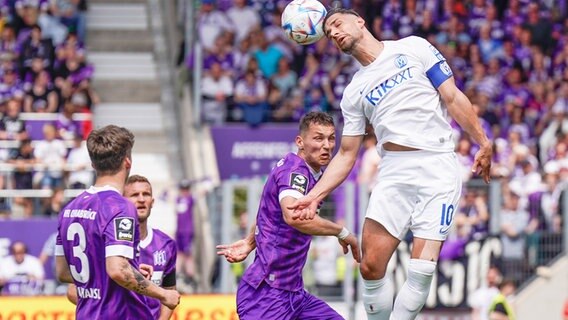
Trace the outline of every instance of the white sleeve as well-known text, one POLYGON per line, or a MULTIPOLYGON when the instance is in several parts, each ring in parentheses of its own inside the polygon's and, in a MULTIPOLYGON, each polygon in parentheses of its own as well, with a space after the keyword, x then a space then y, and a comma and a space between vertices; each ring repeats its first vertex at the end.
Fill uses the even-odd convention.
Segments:
POLYGON ((416 53, 424 67, 425 72, 430 69, 435 65, 441 61, 446 61, 445 57, 431 44, 425 39, 417 36, 412 36, 413 43, 412 47, 415 48, 414 52, 416 53))
POLYGON ((345 93, 340 103, 340 105, 344 119, 343 136, 357 136, 365 134, 366 118, 362 108, 363 107, 359 108, 350 102, 345 93))

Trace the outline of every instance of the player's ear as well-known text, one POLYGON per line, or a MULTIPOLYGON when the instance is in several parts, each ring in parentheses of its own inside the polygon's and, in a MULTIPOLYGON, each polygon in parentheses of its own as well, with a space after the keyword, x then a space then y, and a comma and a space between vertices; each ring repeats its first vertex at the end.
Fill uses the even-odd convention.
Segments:
POLYGON ((126 158, 125 156, 124 163, 125 169, 130 170, 132 166, 132 162, 131 158, 127 156, 126 158))
POLYGON ((358 26, 364 28, 365 28, 365 20, 361 17, 357 17, 356 21, 358 26))
POLYGON ((296 136, 295 142, 299 150, 303 150, 304 149, 304 145, 303 138, 302 139, 301 135, 297 135, 299 136, 296 136))

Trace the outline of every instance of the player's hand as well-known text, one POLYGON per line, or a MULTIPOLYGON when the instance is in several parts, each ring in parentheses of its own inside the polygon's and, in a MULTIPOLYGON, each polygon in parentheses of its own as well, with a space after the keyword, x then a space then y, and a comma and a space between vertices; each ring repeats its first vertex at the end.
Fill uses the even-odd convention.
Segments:
POLYGON ((314 218, 317 213, 318 206, 318 202, 313 196, 307 195, 303 197, 298 199, 297 199, 290 205, 286 208, 293 210, 292 219, 297 220, 295 219, 304 220, 310 220, 314 219, 314 218))
POLYGON ((143 275, 145 279, 150 280, 152 280, 151 279, 153 272, 153 266, 146 264, 141 263, 139 266, 139 272, 143 275))
POLYGON ((344 240, 338 239, 340 245, 342 246, 344 254, 347 254, 349 251, 349 247, 351 247, 351 251, 354 259, 359 263, 360 263, 361 259, 361 257, 358 240, 356 236, 354 234, 350 233, 344 240))
POLYGON ((488 143, 487 145, 482 146, 476 154, 474 160, 472 168, 472 172, 476 173, 481 175, 486 183, 489 183, 490 179, 490 175, 491 163, 493 151, 492 144, 488 143))
POLYGON ((180 295, 178 291, 174 290, 168 290, 164 289, 164 294, 160 302, 167 307, 172 310, 180 303, 180 295))
POLYGON ((217 255, 224 256, 228 262, 233 263, 241 262, 246 259, 248 255, 254 248, 250 241, 244 240, 239 240, 231 244, 226 245, 224 244, 215 246, 217 250, 217 255))

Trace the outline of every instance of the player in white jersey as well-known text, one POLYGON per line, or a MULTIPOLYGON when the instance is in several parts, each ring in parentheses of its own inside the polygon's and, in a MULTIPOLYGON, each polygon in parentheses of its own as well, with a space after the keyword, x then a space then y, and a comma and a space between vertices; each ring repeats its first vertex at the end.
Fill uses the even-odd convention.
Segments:
POLYGON ((395 41, 379 41, 365 28, 365 22, 355 11, 346 9, 330 9, 324 21, 324 31, 339 49, 353 56, 362 66, 345 90, 341 102, 344 124, 340 149, 315 187, 304 197, 297 200, 289 209, 295 209, 295 218, 310 219, 316 214, 317 204, 344 180, 352 168, 365 133, 366 120, 370 120, 378 139, 377 148, 382 157, 377 184, 372 191, 363 228, 362 243, 363 256, 360 268, 364 284, 363 301, 369 319, 389 319, 399 320, 414 319, 426 301, 441 247, 447 235, 460 196, 461 182, 450 124, 446 117, 448 112, 480 146, 475 158, 472 170, 479 173, 488 183, 492 153, 492 144, 483 131, 468 99, 456 86, 450 68, 441 53, 426 40, 418 37, 410 37, 395 41), (414 233, 413 244, 407 279, 393 303, 394 290, 392 282, 386 278, 386 267, 393 253, 409 228, 414 233))

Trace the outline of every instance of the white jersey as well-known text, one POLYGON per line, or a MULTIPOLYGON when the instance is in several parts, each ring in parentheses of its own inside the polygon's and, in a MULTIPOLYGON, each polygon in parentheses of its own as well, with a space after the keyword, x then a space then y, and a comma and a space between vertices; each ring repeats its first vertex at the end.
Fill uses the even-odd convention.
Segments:
POLYGON ((384 50, 371 64, 361 67, 345 90, 341 102, 341 108, 344 119, 343 135, 347 136, 364 135, 367 117, 373 126, 378 140, 377 148, 380 154, 383 154, 381 146, 387 142, 435 152, 450 152, 455 149, 451 127, 447 119, 447 111, 436 88, 453 74, 451 70, 438 50, 423 38, 412 36, 396 41, 384 41, 384 50))

